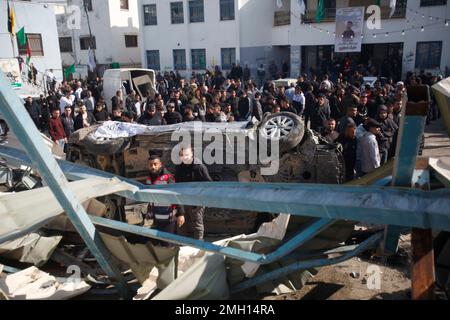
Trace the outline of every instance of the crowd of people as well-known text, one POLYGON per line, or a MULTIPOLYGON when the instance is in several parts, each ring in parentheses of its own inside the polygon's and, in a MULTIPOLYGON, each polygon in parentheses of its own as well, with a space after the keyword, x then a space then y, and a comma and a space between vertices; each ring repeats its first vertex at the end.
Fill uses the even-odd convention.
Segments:
MULTIPOLYGON (((26 99, 25 106, 36 125, 41 131, 48 132, 53 141, 64 147, 73 132, 98 122, 110 120, 137 123, 150 126, 175 124, 188 121, 219 122, 250 121, 253 117, 260 121, 268 114, 283 112, 295 113, 303 118, 306 126, 319 133, 330 143, 338 143, 342 144, 346 165, 346 180, 351 180, 372 171, 384 163, 395 154, 395 149, 402 109, 407 101, 406 85, 423 84, 432 85, 441 79, 422 73, 418 75, 410 73, 404 82, 394 83, 392 79, 384 81, 378 80, 372 85, 364 84, 362 75, 356 70, 351 73, 339 73, 333 82, 328 74, 310 76, 303 74, 287 87, 275 85, 274 77, 280 77, 275 74, 268 77, 261 87, 249 78, 247 69, 233 64, 232 72, 224 76, 219 68, 202 74, 194 74, 188 79, 181 77, 178 73, 168 72, 156 75, 156 92, 144 92, 142 97, 135 90, 124 96, 124 90, 118 90, 114 97, 103 97, 102 79, 98 77, 90 81, 66 81, 50 90, 47 96, 42 95, 38 100, 26 99), (107 112, 106 101, 111 107, 111 112, 107 112)), ((431 103, 428 122, 440 117, 436 104, 431 103)))

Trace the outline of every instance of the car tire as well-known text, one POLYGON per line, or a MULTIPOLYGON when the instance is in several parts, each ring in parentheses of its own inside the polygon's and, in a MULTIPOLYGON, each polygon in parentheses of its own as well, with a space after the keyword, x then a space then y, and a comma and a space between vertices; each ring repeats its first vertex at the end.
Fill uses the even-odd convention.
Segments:
POLYGON ((304 123, 298 115, 290 112, 278 112, 280 113, 271 114, 263 119, 259 127, 260 138, 261 137, 265 139, 279 141, 280 152, 285 152, 297 146, 302 141, 304 134, 304 123))

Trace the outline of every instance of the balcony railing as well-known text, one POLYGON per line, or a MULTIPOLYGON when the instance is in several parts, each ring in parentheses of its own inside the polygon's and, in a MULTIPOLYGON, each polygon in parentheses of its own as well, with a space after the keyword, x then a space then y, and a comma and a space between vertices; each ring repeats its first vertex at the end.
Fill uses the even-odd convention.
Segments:
MULTIPOLYGON (((396 8, 392 18, 405 18, 406 14, 406 1, 397 1, 396 8)), ((334 22, 336 14, 336 8, 325 8, 325 15, 321 22, 334 22)), ((316 10, 307 10, 304 18, 304 22, 309 23, 316 22, 316 10)), ((388 6, 381 6, 381 19, 389 19, 390 9, 388 6)), ((365 20, 372 14, 365 14, 365 20)))
POLYGON ((274 12, 274 26, 279 26, 290 25, 291 17, 291 12, 289 11, 278 11, 274 12))

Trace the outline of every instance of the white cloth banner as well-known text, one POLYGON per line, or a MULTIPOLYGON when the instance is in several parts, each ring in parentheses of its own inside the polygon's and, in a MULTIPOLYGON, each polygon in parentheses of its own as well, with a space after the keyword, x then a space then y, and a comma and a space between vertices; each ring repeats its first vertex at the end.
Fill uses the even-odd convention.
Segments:
POLYGON ((391 19, 394 13, 395 13, 396 5, 396 0, 390 0, 390 5, 389 3, 390 11, 390 17, 391 19))
POLYGON ((304 0, 298 0, 300 10, 300 14, 303 15, 305 15, 306 9, 305 5, 304 0))
POLYGON ((88 56, 88 65, 91 72, 93 72, 95 70, 96 66, 96 64, 93 50, 89 47, 88 56))
POLYGON ((335 52, 361 52, 361 36, 363 28, 364 20, 364 7, 347 7, 345 8, 337 8, 336 11, 335 52))
POLYGON ((281 8, 283 5, 282 0, 277 0, 277 5, 278 9, 282 9, 281 8))

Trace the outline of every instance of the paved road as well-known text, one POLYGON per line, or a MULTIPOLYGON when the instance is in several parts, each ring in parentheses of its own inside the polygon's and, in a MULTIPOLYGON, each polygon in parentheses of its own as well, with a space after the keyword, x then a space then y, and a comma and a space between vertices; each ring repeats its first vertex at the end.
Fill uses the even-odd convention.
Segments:
POLYGON ((434 121, 429 125, 425 127, 425 146, 423 156, 430 157, 440 158, 441 157, 450 157, 450 139, 445 129, 442 119, 434 121))

